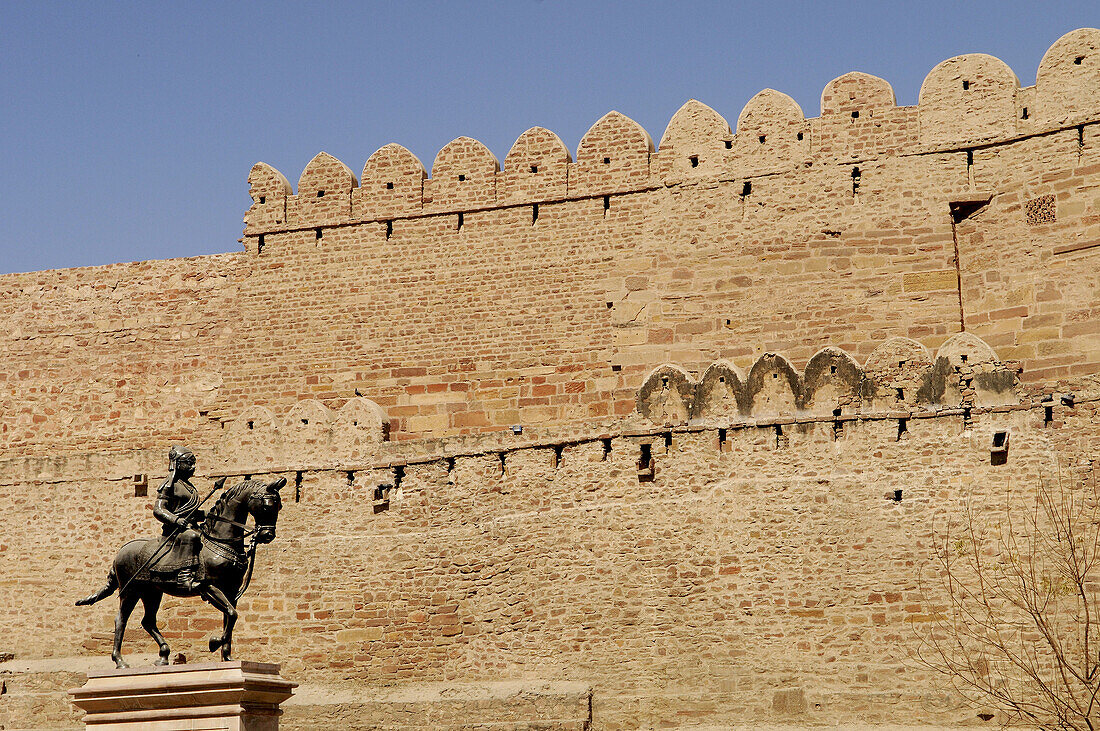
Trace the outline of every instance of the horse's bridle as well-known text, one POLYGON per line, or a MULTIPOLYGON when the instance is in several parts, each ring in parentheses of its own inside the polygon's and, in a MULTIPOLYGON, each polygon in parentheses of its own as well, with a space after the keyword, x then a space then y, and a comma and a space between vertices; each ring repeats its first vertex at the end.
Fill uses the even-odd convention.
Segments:
MULTIPOLYGON (((274 530, 276 525, 272 524, 270 525, 257 523, 252 528, 244 524, 214 513, 208 513, 206 518, 222 522, 241 529, 243 533, 241 539, 249 537, 263 530, 267 529, 274 530)), ((225 543, 237 540, 236 538, 230 539, 220 539, 214 537, 199 529, 204 538, 209 538, 214 541, 225 543)), ((260 498, 261 502, 266 502, 265 498, 260 498)))

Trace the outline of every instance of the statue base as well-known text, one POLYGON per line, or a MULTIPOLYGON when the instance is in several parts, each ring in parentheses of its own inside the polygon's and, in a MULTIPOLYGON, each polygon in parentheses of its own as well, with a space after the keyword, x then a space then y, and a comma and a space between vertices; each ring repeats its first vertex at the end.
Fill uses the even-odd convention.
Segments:
POLYGON ((120 669, 89 674, 85 685, 69 692, 75 705, 86 712, 85 728, 106 731, 277 731, 281 713, 280 704, 291 696, 297 684, 280 677, 278 664, 241 661, 120 669))

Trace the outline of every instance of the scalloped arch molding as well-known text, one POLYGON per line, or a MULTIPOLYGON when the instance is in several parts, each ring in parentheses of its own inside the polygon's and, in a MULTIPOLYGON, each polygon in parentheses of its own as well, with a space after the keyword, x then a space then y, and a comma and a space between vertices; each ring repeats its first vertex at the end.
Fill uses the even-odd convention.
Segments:
POLYGON ((1017 370, 999 361, 991 346, 970 333, 959 333, 947 339, 932 358, 922 344, 907 338, 893 338, 877 346, 862 367, 844 350, 830 346, 815 353, 801 373, 783 356, 767 352, 755 360, 746 375, 727 361, 710 365, 696 382, 685 369, 671 363, 657 367, 646 377, 637 395, 637 411, 647 420, 663 426, 706 421, 747 418, 769 420, 791 417, 836 417, 868 412, 935 410, 946 408, 989 407, 1019 403, 1017 370))

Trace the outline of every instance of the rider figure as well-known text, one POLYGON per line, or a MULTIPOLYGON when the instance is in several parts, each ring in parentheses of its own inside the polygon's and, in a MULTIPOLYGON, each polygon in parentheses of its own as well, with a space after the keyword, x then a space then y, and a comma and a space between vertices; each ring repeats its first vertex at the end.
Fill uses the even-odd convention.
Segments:
POLYGON ((182 566, 177 578, 181 589, 186 592, 199 592, 203 582, 195 577, 201 545, 200 534, 193 528, 205 519, 204 511, 196 509, 200 499, 197 490, 190 482, 195 470, 196 462, 194 454, 187 447, 173 446, 169 452, 170 474, 158 490, 152 514, 163 524, 162 535, 167 536, 176 533, 171 549, 162 561, 157 563, 182 566))

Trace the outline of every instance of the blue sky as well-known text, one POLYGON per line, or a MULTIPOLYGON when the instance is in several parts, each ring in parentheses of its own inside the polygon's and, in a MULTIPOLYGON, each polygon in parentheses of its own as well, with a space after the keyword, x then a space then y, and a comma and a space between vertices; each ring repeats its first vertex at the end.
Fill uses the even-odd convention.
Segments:
POLYGON ((687 98, 699 98, 734 123, 744 103, 763 87, 790 93, 809 117, 818 115, 821 89, 832 78, 854 69, 890 80, 900 104, 914 104, 923 76, 939 61, 965 52, 986 52, 1004 59, 1029 86, 1044 51, 1067 30, 1100 24, 1099 2, 938 2, 623 2, 536 0, 452 2, 305 3, 5 2, 0 28, 0 273, 237 251, 248 199, 246 175, 257 159, 273 164, 293 182, 319 149, 333 153, 358 174, 371 151, 395 141, 414 151, 429 169, 437 150, 460 134, 480 139, 502 160, 517 135, 536 124, 557 132, 573 152, 587 127, 614 108, 640 122, 657 141, 671 115, 687 98))

